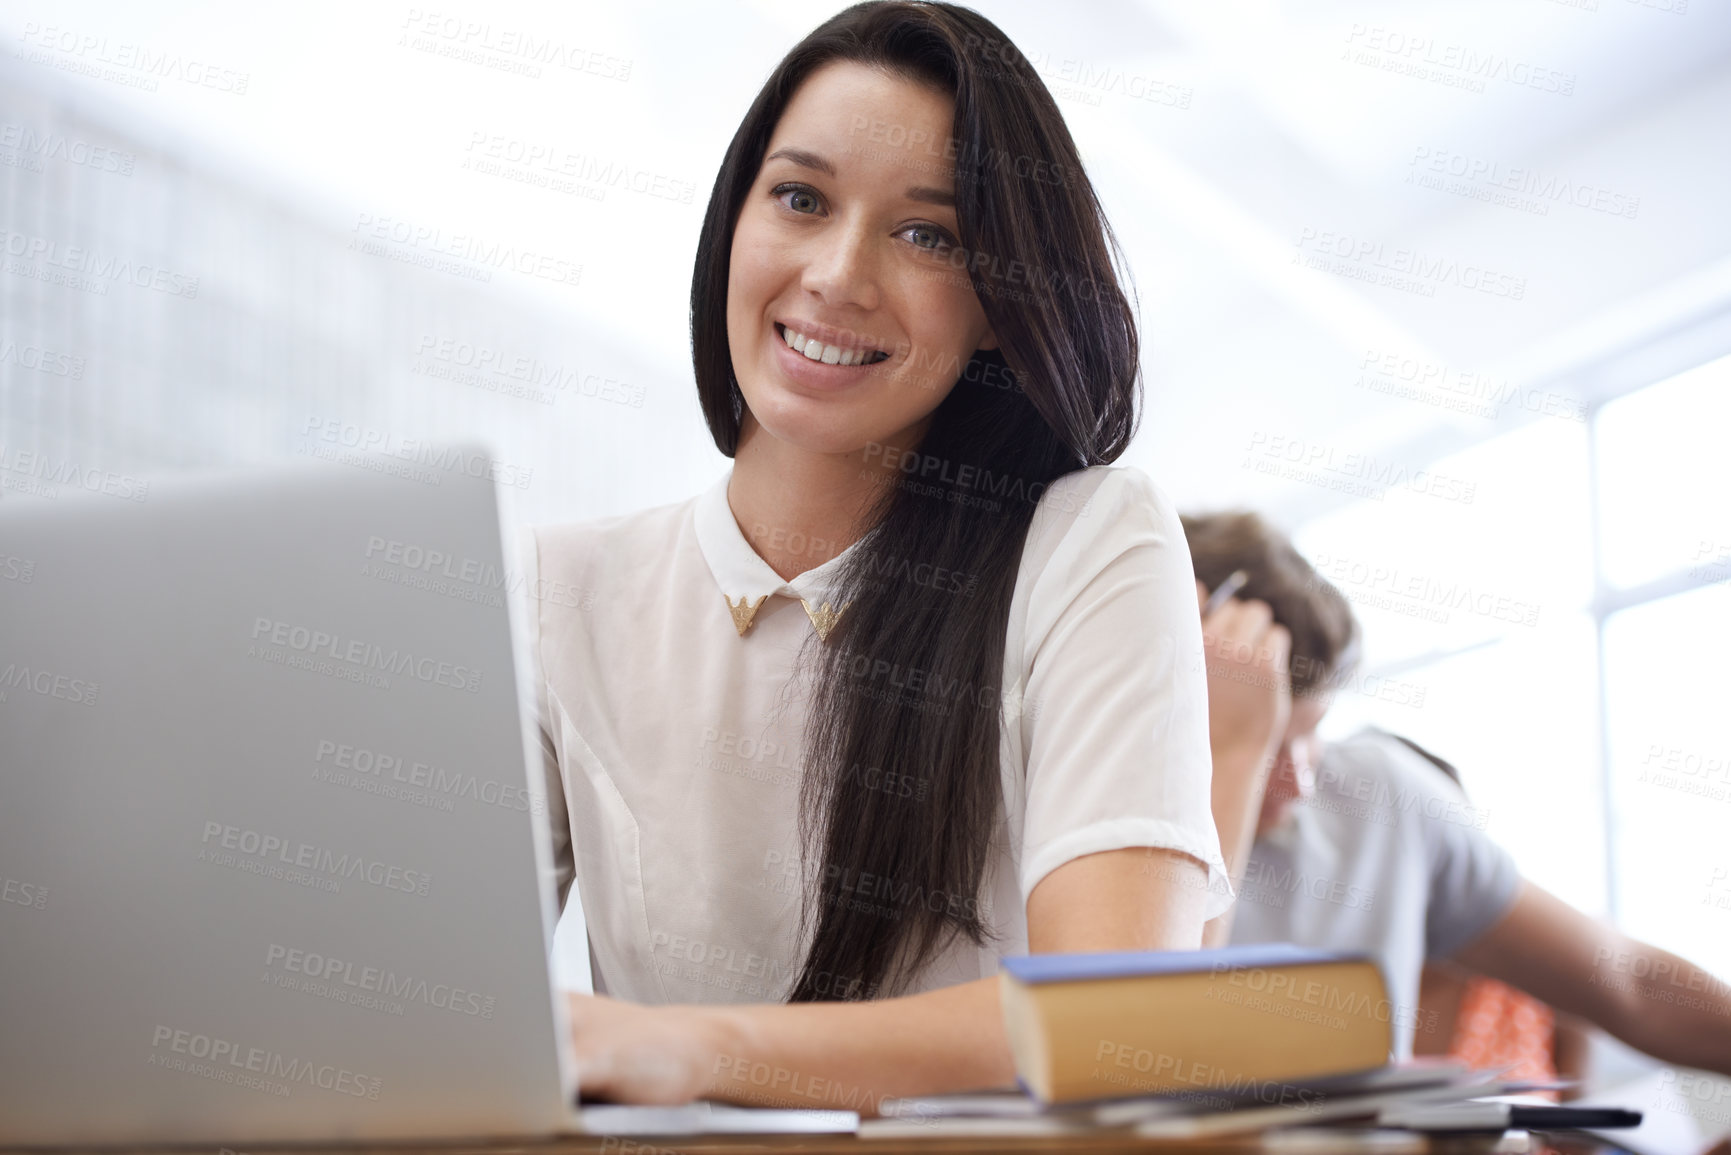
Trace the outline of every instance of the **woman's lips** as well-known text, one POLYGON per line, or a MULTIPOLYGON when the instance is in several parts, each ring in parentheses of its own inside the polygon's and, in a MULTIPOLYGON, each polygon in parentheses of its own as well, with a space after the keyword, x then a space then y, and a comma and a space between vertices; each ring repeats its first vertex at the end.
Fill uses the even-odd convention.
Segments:
POLYGON ((784 374, 799 384, 822 389, 834 389, 859 383, 865 375, 890 362, 888 358, 871 363, 852 365, 829 364, 808 357, 787 344, 779 324, 772 323, 770 337, 775 349, 775 356, 784 374))

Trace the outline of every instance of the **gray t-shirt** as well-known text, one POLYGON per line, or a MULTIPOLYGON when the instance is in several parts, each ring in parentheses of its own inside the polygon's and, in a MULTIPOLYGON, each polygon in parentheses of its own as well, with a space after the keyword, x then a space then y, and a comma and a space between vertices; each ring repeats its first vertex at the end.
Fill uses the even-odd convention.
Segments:
POLYGON ((1230 939, 1232 945, 1288 941, 1316 949, 1368 953, 1381 963, 1388 988, 1397 1060, 1410 1057, 1414 1032, 1436 1030, 1434 1014, 1418 1011, 1419 972, 1426 958, 1448 958, 1491 926, 1512 903, 1521 877, 1510 855, 1482 832, 1487 812, 1472 806, 1445 773, 1391 735, 1369 728, 1340 743, 1327 744, 1318 765, 1314 798, 1292 808, 1282 826, 1255 842, 1239 893, 1230 939))

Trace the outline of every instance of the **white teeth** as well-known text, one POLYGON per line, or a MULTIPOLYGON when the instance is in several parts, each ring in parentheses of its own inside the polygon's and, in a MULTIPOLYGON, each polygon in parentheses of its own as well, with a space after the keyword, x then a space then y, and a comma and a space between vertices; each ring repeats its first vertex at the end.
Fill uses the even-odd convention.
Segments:
POLYGON ((847 366, 873 363, 875 359, 880 359, 876 351, 867 349, 844 350, 840 347, 827 345, 798 333, 783 325, 782 336, 787 345, 808 358, 828 364, 847 366))

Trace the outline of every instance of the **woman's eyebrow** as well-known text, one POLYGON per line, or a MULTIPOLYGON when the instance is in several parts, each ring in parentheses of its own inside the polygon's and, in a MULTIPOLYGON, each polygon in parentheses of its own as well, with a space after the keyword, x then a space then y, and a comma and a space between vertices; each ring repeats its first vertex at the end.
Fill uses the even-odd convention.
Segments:
MULTIPOLYGON (((785 159, 795 164, 824 174, 833 178, 837 175, 833 164, 817 154, 799 148, 783 147, 766 157, 764 163, 778 159, 785 159)), ((951 191, 927 186, 911 186, 904 194, 908 200, 955 208, 955 197, 951 191)))

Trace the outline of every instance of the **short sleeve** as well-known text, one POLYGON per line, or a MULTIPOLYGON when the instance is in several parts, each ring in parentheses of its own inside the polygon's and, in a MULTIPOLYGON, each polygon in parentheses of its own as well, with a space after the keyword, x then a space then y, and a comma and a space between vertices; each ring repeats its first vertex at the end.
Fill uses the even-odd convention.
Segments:
POLYGON ((539 570, 539 544, 533 528, 521 532, 518 550, 521 581, 519 601, 524 668, 521 672, 521 695, 526 716, 532 719, 530 755, 532 766, 539 765, 545 805, 545 818, 551 852, 552 893, 556 895, 558 910, 563 913, 574 876, 574 861, 567 805, 563 784, 560 753, 555 742, 549 690, 544 673, 541 624, 543 583, 539 570))
POLYGON ((1510 854, 1469 822, 1454 818, 1431 819, 1437 834, 1426 923, 1427 955, 1446 959, 1479 937, 1510 908, 1520 883, 1520 873, 1510 854))
POLYGON ((1155 847, 1186 853, 1208 867, 1207 919, 1228 908, 1233 896, 1211 810, 1211 760, 1202 637, 1188 546, 1173 504, 1143 472, 1132 468, 1095 468, 1063 477, 1044 493, 1030 536, 1062 534, 1029 594, 1025 643, 1026 806, 1019 873, 1024 899, 1049 872, 1077 857, 1118 848, 1155 847))
POLYGON ((1452 778, 1394 736, 1372 730, 1354 740, 1374 747, 1380 757, 1388 760, 1397 798, 1415 814, 1428 861, 1429 889, 1425 925, 1427 957, 1448 958, 1477 938, 1508 910, 1520 883, 1520 873, 1510 854, 1483 832, 1488 812, 1472 805, 1452 778))

